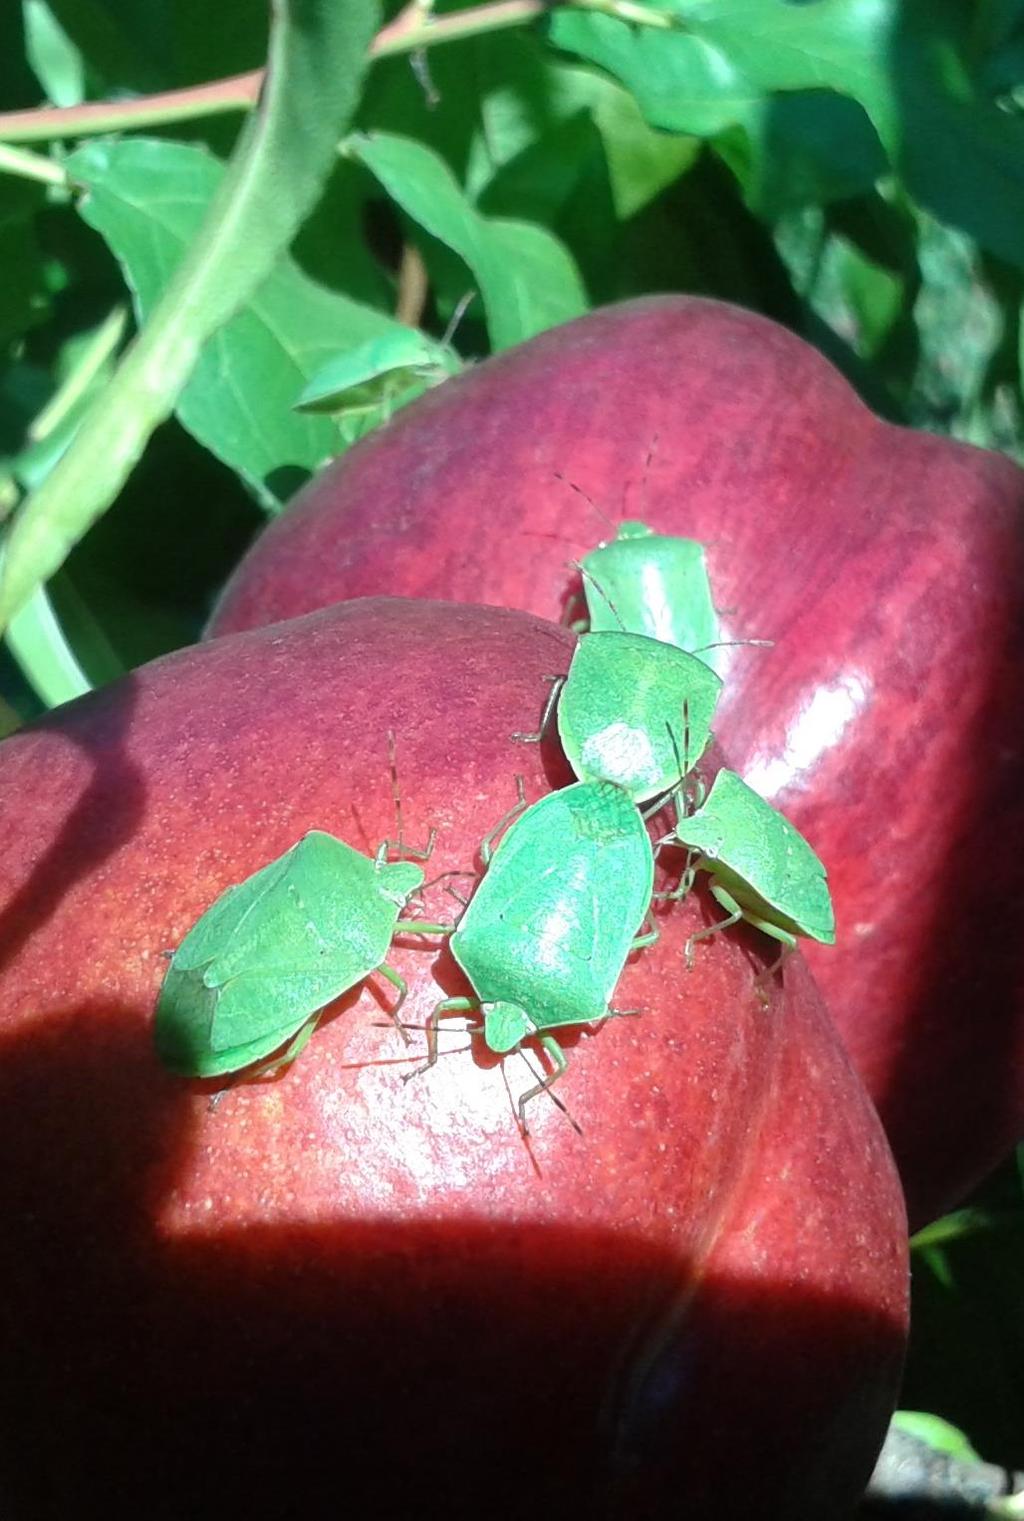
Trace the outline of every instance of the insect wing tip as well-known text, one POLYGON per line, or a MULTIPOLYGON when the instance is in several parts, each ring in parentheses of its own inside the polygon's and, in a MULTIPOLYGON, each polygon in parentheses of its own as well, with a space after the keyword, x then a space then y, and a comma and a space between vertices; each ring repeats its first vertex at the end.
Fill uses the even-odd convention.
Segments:
POLYGON ((213 1050, 213 1026, 219 994, 209 986, 206 980, 206 969, 177 970, 172 966, 165 977, 157 1003, 154 1039, 157 1053, 163 1065, 176 1074, 184 1076, 203 1076, 203 1055, 213 1050))

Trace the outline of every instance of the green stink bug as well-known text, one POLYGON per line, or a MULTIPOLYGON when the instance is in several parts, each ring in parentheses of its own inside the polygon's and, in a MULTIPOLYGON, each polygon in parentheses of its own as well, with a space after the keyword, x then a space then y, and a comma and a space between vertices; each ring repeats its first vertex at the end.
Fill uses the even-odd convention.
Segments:
POLYGON ((452 927, 400 920, 400 913, 423 882, 423 869, 409 860, 386 861, 388 843, 384 841, 373 860, 324 831, 311 831, 289 850, 243 882, 227 889, 188 932, 171 959, 157 1004, 155 1034, 157 1052, 165 1066, 182 1076, 209 1077, 237 1071, 263 1060, 290 1042, 276 1067, 294 1060, 315 1030, 324 1007, 376 970, 400 992, 393 1018, 407 993, 403 979, 383 962, 395 933, 446 933, 452 927))
POLYGON ((694 540, 657 533, 641 521, 625 520, 619 524, 617 535, 583 556, 580 562, 590 632, 598 632, 618 629, 666 642, 690 653, 708 650, 718 642, 719 628, 708 576, 704 546, 694 540))
MULTIPOLYGON (((603 541, 579 560, 587 617, 573 630, 597 632, 618 630, 654 638, 700 656, 718 671, 720 665, 719 648, 719 623, 712 596, 704 545, 689 538, 658 533, 639 519, 621 519, 613 539, 603 541)), ((584 499, 595 513, 614 527, 607 516, 577 484, 556 471, 556 476, 584 499)), ((641 486, 644 490, 657 443, 656 434, 648 449, 641 486)))
POLYGON ((697 869, 709 873, 711 891, 730 917, 692 937, 689 943, 744 919, 791 949, 800 934, 829 945, 835 941, 834 915, 824 865, 798 830, 731 770, 720 769, 706 798, 694 812, 680 817, 668 841, 683 844, 698 855, 683 875, 684 892, 697 869))
POLYGON ((616 1014, 609 1002, 629 953, 657 938, 657 930, 639 933, 652 899, 654 851, 640 815, 623 790, 606 782, 579 782, 544 797, 523 812, 523 801, 500 821, 480 847, 485 873, 449 941, 453 955, 473 986, 474 997, 445 999, 436 1006, 427 1023, 429 1060, 412 1077, 436 1062, 438 1019, 445 1012, 481 1010, 485 1043, 498 1054, 514 1051, 528 1038, 537 1034, 553 1065, 553 1071, 518 1100, 519 1121, 525 1134, 525 1106, 564 1074, 568 1061, 550 1029, 604 1020, 616 1014))
POLYGON ((296 410, 347 414, 356 416, 381 410, 389 415, 394 404, 426 386, 437 385, 463 368, 461 358, 447 342, 439 341, 416 329, 397 327, 335 356, 316 371, 295 401, 296 410))
POLYGON ((537 734, 515 736, 523 741, 540 740, 557 702, 557 729, 566 758, 580 780, 612 782, 624 789, 635 804, 646 802, 672 790, 680 780, 679 754, 674 737, 687 713, 689 769, 696 764, 710 740, 712 718, 722 684, 720 678, 700 659, 676 647, 642 635, 604 631, 580 636, 566 677, 555 679, 537 734))

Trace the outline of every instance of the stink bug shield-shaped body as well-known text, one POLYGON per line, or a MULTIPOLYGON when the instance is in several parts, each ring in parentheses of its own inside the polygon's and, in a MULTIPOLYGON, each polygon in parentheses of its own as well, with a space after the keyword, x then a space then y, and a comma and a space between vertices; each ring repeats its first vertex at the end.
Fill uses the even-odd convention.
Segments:
POLYGON ((399 923, 400 912, 425 879, 422 868, 409 861, 387 862, 384 844, 373 860, 326 832, 312 831, 284 854, 220 896, 183 939, 169 964, 157 1006, 155 1037, 158 1054, 165 1065, 182 1076, 209 1077, 237 1071, 268 1058, 290 1040, 283 1062, 293 1060, 311 1035, 325 1006, 377 970, 405 994, 404 981, 383 963, 396 929, 441 930, 441 926, 399 923))
POLYGON ((731 917, 716 928, 743 918, 790 948, 800 934, 830 945, 835 939, 834 916, 824 866, 808 842, 784 816, 753 791, 736 773, 724 768, 720 770, 706 799, 695 812, 678 820, 672 839, 700 854, 689 871, 704 870, 709 873, 711 891, 731 917))
POLYGON ((587 553, 580 561, 590 632, 618 630, 650 637, 692 653, 707 650, 719 639, 719 626, 708 576, 704 546, 694 540, 659 534, 641 521, 627 520, 620 524, 616 538, 587 553))
MULTIPOLYGON (((609 631, 580 635, 565 683, 552 689, 551 702, 557 701, 558 732, 567 759, 580 780, 615 782, 637 805, 671 791, 680 781, 679 737, 686 726, 687 771, 696 764, 711 738, 711 723, 722 684, 720 679, 703 661, 669 644, 640 635, 609 631)), ((550 714, 550 703, 542 721, 542 729, 550 714)))
POLYGON ((528 1037, 538 1035, 553 1064, 554 1072, 518 1100, 521 1124, 528 1102, 563 1073, 567 1060, 551 1030, 611 1018, 610 999, 630 951, 655 937, 638 933, 651 903, 654 863, 650 839, 639 813, 622 789, 606 783, 580 782, 548 795, 522 812, 491 852, 489 836, 482 850, 486 871, 449 943, 455 958, 472 985, 476 997, 444 1000, 434 1011, 428 1026, 431 1065, 436 1058, 437 1020, 446 1011, 480 1009, 487 1046, 499 1054, 515 1050, 528 1037))
POLYGON ((299 411, 369 413, 389 406, 401 396, 421 384, 435 385, 462 369, 460 356, 447 343, 433 339, 416 329, 397 327, 387 333, 359 344, 327 361, 310 379, 294 404, 299 411))

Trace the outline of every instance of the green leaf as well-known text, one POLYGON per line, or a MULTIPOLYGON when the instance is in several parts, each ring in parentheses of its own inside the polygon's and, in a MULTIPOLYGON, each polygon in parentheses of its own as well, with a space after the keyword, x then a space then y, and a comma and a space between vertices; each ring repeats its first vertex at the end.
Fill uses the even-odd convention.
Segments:
POLYGON ((127 319, 125 308, 116 307, 96 329, 73 335, 59 350, 53 366, 53 376, 59 383, 54 393, 33 418, 23 447, 10 462, 11 474, 24 491, 32 490, 43 481, 70 443, 93 396, 107 382, 114 368, 116 350, 122 339, 127 319))
POLYGON ((478 284, 493 348, 500 350, 585 311, 587 302, 577 267, 563 244, 544 228, 532 223, 485 217, 473 207, 443 159, 420 143, 386 133, 356 134, 347 142, 347 150, 368 168, 391 197, 413 221, 464 260, 478 284))
POLYGON ((675 33, 629 25, 609 15, 558 10, 548 23, 553 42, 605 66, 632 89, 651 124, 667 129, 711 136, 743 121, 747 112, 774 91, 831 88, 861 101, 883 139, 893 142, 899 113, 885 63, 897 0, 815 0, 811 4, 782 0, 680 0, 669 8, 683 29, 675 33))
POLYGON ((30 39, 30 6, 36 14, 35 28, 39 39, 39 59, 33 65, 50 98, 57 104, 72 104, 59 98, 53 91, 78 89, 79 99, 108 97, 124 91, 152 91, 169 82, 167 69, 168 51, 163 28, 157 23, 149 0, 133 0, 137 30, 134 38, 124 16, 118 16, 116 0, 24 0, 27 43, 30 39))
MULTIPOLYGON (((471 37, 430 53, 430 68, 442 105, 431 112, 406 59, 387 59, 374 70, 359 121, 368 131, 416 139, 440 155, 479 214, 541 224, 570 251, 591 298, 612 299, 619 248, 615 216, 627 215, 657 194, 692 159, 700 144, 655 131, 646 123, 630 94, 620 85, 590 69, 557 58, 534 29, 471 37)), ((434 239, 420 239, 439 313, 449 314, 469 285, 462 259, 434 239)), ((482 349, 480 302, 468 316, 470 345, 482 349)))
POLYGON ((827 207, 808 209, 782 218, 775 226, 776 243, 809 310, 801 330, 827 352, 832 342, 849 342, 862 364, 859 373, 840 357, 839 364, 874 409, 906 420, 906 409, 920 361, 920 342, 913 314, 921 285, 918 255, 919 225, 900 197, 890 202, 874 191, 827 207))
POLYGON ((646 205, 691 165, 701 146, 698 140, 658 132, 648 126, 629 92, 597 71, 559 61, 534 32, 503 36, 501 50, 479 48, 480 123, 472 138, 464 177, 467 193, 483 214, 540 223, 564 242, 578 264, 591 299, 615 299, 621 262, 621 222, 646 205))
POLYGON ((1009 1217, 1002 1218, 989 1209, 976 1206, 967 1206, 939 1218, 917 1232, 911 1239, 911 1248, 916 1251, 947 1245, 951 1242, 986 1234, 998 1229, 1000 1225, 1013 1223, 1009 1217))
POLYGON ((490 217, 487 223, 492 253, 501 272, 500 279, 481 280, 481 293, 486 305, 490 289, 491 295, 488 323, 495 349, 504 348, 587 311, 587 300, 575 261, 561 242, 540 225, 517 220, 490 217))
POLYGON ((45 0, 23 0, 23 10, 26 56, 48 100, 61 108, 79 104, 85 98, 85 67, 81 54, 45 0))
POLYGON ((700 142, 691 137, 654 131, 645 121, 635 99, 631 94, 588 70, 565 68, 562 78, 567 89, 578 88, 604 143, 613 198, 617 214, 622 220, 632 216, 693 166, 700 151, 700 142))
MULTIPOLYGON (((507 161, 480 192, 479 203, 486 214, 524 217, 543 225, 551 226, 571 201, 581 181, 586 180, 591 165, 597 160, 604 161, 604 147, 597 127, 587 111, 581 109, 576 114, 552 123, 536 139, 507 161)), ((614 218, 610 197, 594 210, 599 223, 605 232, 614 218)))
POLYGON ((490 199, 494 180, 503 181, 499 201, 508 199, 509 182, 518 177, 531 195, 555 205, 537 182, 565 180, 567 166, 575 169, 578 178, 583 164, 566 165, 567 149, 581 161, 589 145, 577 125, 582 117, 591 128, 590 139, 602 142, 616 214, 624 219, 648 202, 690 166, 700 148, 695 140, 658 132, 648 125, 631 93, 606 76, 555 57, 536 32, 529 31, 476 40, 480 84, 479 125, 471 143, 464 181, 472 200, 490 199), (551 152, 559 163, 546 166, 545 159, 551 152))
POLYGON ((770 222, 797 208, 831 202, 868 192, 885 171, 886 161, 879 139, 862 107, 844 96, 824 91, 796 92, 771 96, 743 113, 743 129, 733 129, 716 139, 715 148, 737 175, 750 209, 770 222))
POLYGON ((157 425, 171 412, 207 341, 239 309, 270 272, 314 202, 331 166, 338 135, 356 105, 359 78, 378 15, 372 0, 277 0, 273 13, 267 71, 260 102, 242 129, 232 160, 197 235, 165 289, 162 298, 58 465, 22 508, 5 539, 0 574, 0 626, 4 626, 36 588, 60 566, 72 545, 113 501, 157 425))
POLYGON ((908 99, 909 130, 898 162, 906 184, 920 204, 940 220, 959 229, 990 252, 1020 267, 1024 266, 1024 120, 985 103, 963 101, 925 89, 923 80, 908 99))
POLYGON ((939 218, 964 230, 992 253, 1020 265, 1024 260, 1024 119, 996 106, 977 77, 971 8, 955 0, 677 0, 670 8, 681 28, 676 33, 629 25, 613 16, 558 9, 548 23, 553 42, 607 68, 632 90, 651 125, 708 136, 742 125, 776 92, 830 89, 861 104, 892 162, 919 203, 939 218))
MULTIPOLYGON (((344 437, 330 417, 296 414, 293 404, 308 381, 338 351, 400 327, 385 315, 311 280, 285 255, 235 316, 207 341, 175 409, 180 422, 204 445, 243 477, 267 511, 280 510, 295 470, 312 471, 341 446, 344 437)), ((101 232, 124 269, 142 322, 152 313, 184 251, 195 236, 224 176, 223 166, 202 148, 159 140, 136 138, 88 143, 70 156, 69 170, 90 189, 79 210, 88 222, 101 232)))
POLYGON ((559 9, 548 22, 548 34, 555 45, 600 65, 628 87, 651 125, 661 130, 710 137, 741 121, 742 114, 760 100, 761 94, 726 57, 701 44, 697 36, 649 31, 644 28, 634 28, 614 17, 559 9))

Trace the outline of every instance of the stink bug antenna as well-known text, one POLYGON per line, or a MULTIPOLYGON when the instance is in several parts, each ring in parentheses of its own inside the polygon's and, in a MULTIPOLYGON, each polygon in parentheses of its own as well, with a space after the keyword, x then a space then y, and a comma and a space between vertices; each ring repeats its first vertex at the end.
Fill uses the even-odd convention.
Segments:
POLYGON ((768 639, 742 639, 740 640, 717 641, 699 647, 689 652, 698 655, 716 649, 743 647, 750 647, 773 648, 775 641, 768 639))
POLYGON ((647 490, 649 472, 656 450, 660 434, 656 431, 652 437, 645 457, 640 486, 640 491, 645 512, 648 503, 647 490))
POLYGON ((404 842, 404 830, 401 798, 398 780, 395 734, 390 728, 387 733, 390 781, 397 831, 397 842, 385 842, 399 858, 408 859, 428 860, 431 856, 436 838, 436 829, 430 828, 426 847, 407 847, 404 842))
MULTIPOLYGON (((690 724, 688 698, 683 699, 683 748, 682 755, 671 723, 666 722, 666 727, 679 769, 679 782, 664 799, 658 799, 659 808, 669 799, 673 802, 676 812, 676 826, 670 834, 657 841, 656 852, 663 846, 677 843, 676 831, 680 819, 686 817, 703 803, 704 788, 700 779, 696 777, 696 797, 691 796, 685 780, 690 771, 689 750, 690 724)), ((655 892, 652 896, 657 900, 677 901, 687 895, 692 887, 696 871, 694 863, 698 852, 688 847, 684 866, 677 888, 667 891, 655 892)))
POLYGON ((402 856, 404 842, 401 800, 398 782, 395 735, 393 730, 389 729, 387 735, 389 766, 392 796, 397 829, 397 855, 402 856))
POLYGON ((575 561, 571 562, 571 566, 577 570, 589 586, 593 587, 602 600, 612 613, 622 632, 627 632, 625 624, 615 604, 602 585, 581 562, 575 561))
POLYGON ((683 698, 683 748, 681 753, 675 730, 670 722, 666 721, 665 725, 671 747, 676 760, 678 780, 668 791, 659 795, 647 807, 640 809, 642 817, 646 820, 659 813, 670 802, 674 802, 678 818, 680 796, 684 797, 684 812, 686 803, 684 781, 690 769, 689 752, 690 727, 688 698, 683 698))
POLYGON ((441 341, 444 346, 450 345, 468 307, 475 298, 477 293, 475 289, 470 289, 460 298, 444 331, 441 341))
POLYGON ((681 754, 676 735, 671 723, 666 720, 666 727, 671 745, 676 759, 680 784, 690 770, 689 759, 690 725, 689 708, 689 698, 684 696, 682 706, 683 728, 683 746, 681 754))
POLYGON ((676 801, 676 811, 679 812, 679 800, 682 796, 684 813, 689 802, 688 788, 686 790, 686 779, 691 771, 691 759, 689 759, 689 697, 684 697, 683 702, 683 753, 679 754, 679 742, 676 737, 676 732, 668 721, 665 725, 679 771, 679 786, 673 787, 673 796, 676 801))
POLYGON ((680 770, 680 784, 672 790, 673 797, 683 797, 684 813, 692 810, 689 805, 700 807, 704 799, 705 787, 699 776, 694 773, 693 780, 694 784, 692 794, 686 780, 700 756, 690 759, 690 740, 691 730, 688 698, 684 697, 682 706, 683 722, 683 748, 681 757, 676 737, 671 724, 666 721, 666 727, 680 770))
POLYGON ((554 471, 555 478, 567 485, 584 500, 595 513, 617 534, 618 526, 593 500, 581 487, 559 471, 554 471))
MULTIPOLYGON (((690 724, 688 698, 683 699, 683 732, 684 742, 680 785, 673 790, 678 828, 679 817, 685 817, 704 802, 704 787, 699 778, 695 778, 695 791, 691 794, 685 780, 690 770, 689 752, 690 724), (682 811, 680 815, 680 798, 682 811)), ((688 847, 684 870, 679 884, 684 894, 692 887, 695 875, 694 862, 698 853, 688 847)), ((678 761, 679 752, 671 725, 666 724, 678 761)))
MULTIPOLYGON (((411 1054, 392 1058, 379 1058, 357 1062, 339 1063, 340 1070, 351 1070, 390 1065, 400 1065, 419 1059, 418 1055, 411 1054)), ((463 1046, 446 1048, 437 1052, 439 1058, 473 1050, 472 1043, 463 1046)), ((422 1034, 424 1029, 421 1025, 409 1023, 397 1023, 397 1029, 405 1032, 412 1031, 422 1034)), ((396 1028, 396 1021, 370 1021, 373 1028, 392 1029, 396 1028)), ((453 1031, 449 1033, 465 1033, 461 1031, 453 1031)), ((416 1076, 415 1072, 406 1076, 416 1076)))

